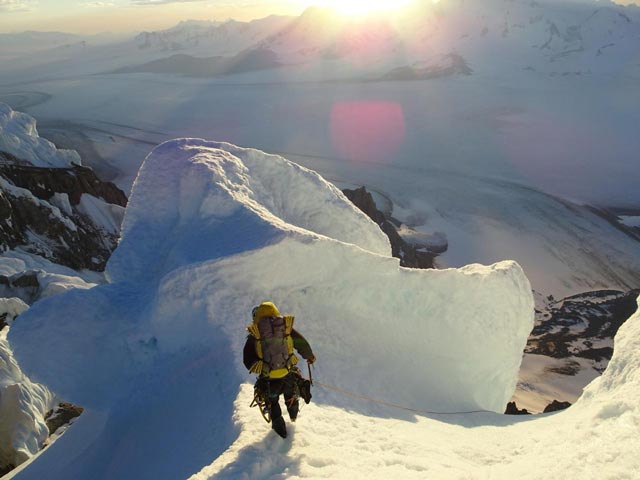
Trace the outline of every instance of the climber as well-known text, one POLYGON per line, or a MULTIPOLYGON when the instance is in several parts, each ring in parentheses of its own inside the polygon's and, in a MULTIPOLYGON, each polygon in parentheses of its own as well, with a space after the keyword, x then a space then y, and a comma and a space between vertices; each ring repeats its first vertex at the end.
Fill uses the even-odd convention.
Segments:
POLYGON ((284 439, 287 435, 285 423, 279 403, 279 397, 282 393, 291 422, 295 422, 299 409, 298 397, 302 396, 307 404, 311 400, 310 382, 302 377, 297 366, 298 359, 294 352, 294 348, 309 364, 315 363, 315 357, 307 340, 293 328, 294 316, 282 316, 276 306, 271 302, 263 302, 252 310, 253 323, 247 328, 249 332, 243 351, 243 361, 248 370, 259 375, 256 385, 257 392, 262 395, 269 411, 273 430, 284 439))

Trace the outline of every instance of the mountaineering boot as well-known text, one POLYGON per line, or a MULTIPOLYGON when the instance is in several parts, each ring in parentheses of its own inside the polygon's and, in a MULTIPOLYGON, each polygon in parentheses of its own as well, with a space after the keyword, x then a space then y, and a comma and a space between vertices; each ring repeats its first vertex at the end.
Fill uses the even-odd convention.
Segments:
POLYGON ((305 379, 301 378, 299 385, 300 396, 302 397, 306 404, 309 404, 311 400, 312 396, 311 391, 311 382, 307 379, 305 379))
POLYGON ((277 418, 272 420, 272 427, 275 432, 283 438, 287 438, 287 434, 285 422, 284 418, 281 416, 277 418))
POLYGON ((290 402, 287 402, 287 410, 289 415, 290 421, 295 422, 297 418, 299 410, 299 404, 298 399, 294 397, 295 398, 292 398, 290 402))
POLYGON ((298 414, 298 409, 297 404, 296 406, 288 411, 291 422, 295 422, 297 418, 298 414))

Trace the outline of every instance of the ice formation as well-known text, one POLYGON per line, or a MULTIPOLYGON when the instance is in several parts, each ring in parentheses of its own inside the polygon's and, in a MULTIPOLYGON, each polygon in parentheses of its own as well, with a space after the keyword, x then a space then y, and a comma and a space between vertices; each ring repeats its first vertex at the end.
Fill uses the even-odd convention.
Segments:
MULTIPOLYGON (((108 478, 181 478, 202 468, 231 444, 238 433, 232 420, 234 400, 247 375, 239 359, 250 308, 267 297, 297 316, 319 359, 317 374, 329 383, 410 407, 446 411, 483 409, 501 411, 514 389, 523 347, 532 325, 533 303, 529 282, 515 262, 440 271, 419 271, 400 268, 397 259, 389 257, 389 243, 378 227, 344 198, 340 191, 313 172, 276 156, 221 143, 185 139, 164 143, 148 156, 136 180, 125 219, 121 243, 106 267, 110 283, 87 291, 77 290, 36 303, 12 328, 10 338, 22 366, 38 381, 44 382, 66 399, 88 408, 73 428, 24 471, 24 478, 34 478, 45 467, 49 478, 75 477, 108 478), (67 456, 82 444, 82 450, 72 463, 56 462, 56 455, 67 456), (172 449, 162 446, 171 438, 172 449)), ((347 406, 338 396, 324 395, 318 401, 347 406)), ((380 410, 361 406, 358 410, 371 414, 380 410)))
POLYGON ((34 118, 26 114, 14 111, 7 105, 0 102, 0 152, 6 152, 37 167, 51 167, 55 168, 68 167, 81 164, 81 159, 77 152, 72 150, 58 150, 53 143, 39 136, 36 127, 36 122, 34 118))
MULTIPOLYGON (((44 414, 52 407, 54 398, 46 387, 33 383, 25 377, 13 356, 6 338, 8 329, 6 325, 0 333, 0 465, 19 465, 38 452, 49 433, 43 418, 44 414)), ((16 298, 0 298, 0 313, 8 323, 28 309, 28 305, 16 298)))

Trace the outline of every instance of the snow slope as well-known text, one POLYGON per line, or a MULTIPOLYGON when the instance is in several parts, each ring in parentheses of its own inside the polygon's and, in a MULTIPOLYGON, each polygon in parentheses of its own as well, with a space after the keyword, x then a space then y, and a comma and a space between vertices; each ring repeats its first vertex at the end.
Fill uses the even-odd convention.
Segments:
POLYGON ((435 479, 488 478, 502 480, 560 478, 571 480, 596 479, 636 479, 640 468, 640 443, 637 437, 640 415, 638 396, 640 389, 640 310, 618 331, 614 356, 603 376, 593 381, 576 404, 564 411, 545 415, 517 417, 488 414, 402 418, 399 412, 387 410, 391 418, 367 416, 326 405, 311 404, 303 410, 293 430, 293 440, 282 443, 257 417, 258 413, 248 407, 252 393, 249 385, 244 385, 236 401, 234 421, 241 433, 235 443, 209 466, 192 476, 191 480, 227 479, 308 478, 435 479))
MULTIPOLYGON (((489 266, 472 265, 458 270, 427 271, 403 269, 389 254, 388 240, 375 225, 320 176, 283 158, 226 144, 187 139, 164 143, 148 156, 135 183, 124 222, 122 241, 106 267, 110 283, 87 291, 75 291, 38 302, 14 324, 9 337, 22 366, 31 376, 87 410, 66 434, 30 464, 14 474, 17 478, 103 478, 185 478, 209 464, 244 436, 234 401, 245 402, 248 377, 240 359, 250 309, 267 297, 298 317, 298 326, 312 342, 318 361, 316 375, 327 383, 409 407, 439 411, 502 410, 514 390, 523 347, 533 323, 533 301, 529 283, 518 265, 508 261, 489 266)), ((318 391, 316 409, 361 423, 364 413, 371 422, 406 423, 412 415, 354 402, 350 398, 318 391)))

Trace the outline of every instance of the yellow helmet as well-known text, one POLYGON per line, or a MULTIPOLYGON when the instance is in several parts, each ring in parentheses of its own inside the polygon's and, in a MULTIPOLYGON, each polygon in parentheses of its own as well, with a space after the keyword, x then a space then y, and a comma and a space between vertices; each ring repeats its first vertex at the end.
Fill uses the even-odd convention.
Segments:
POLYGON ((253 322, 256 323, 261 319, 267 317, 279 317, 280 313, 274 303, 270 302, 262 302, 259 306, 255 307, 252 311, 253 322))

